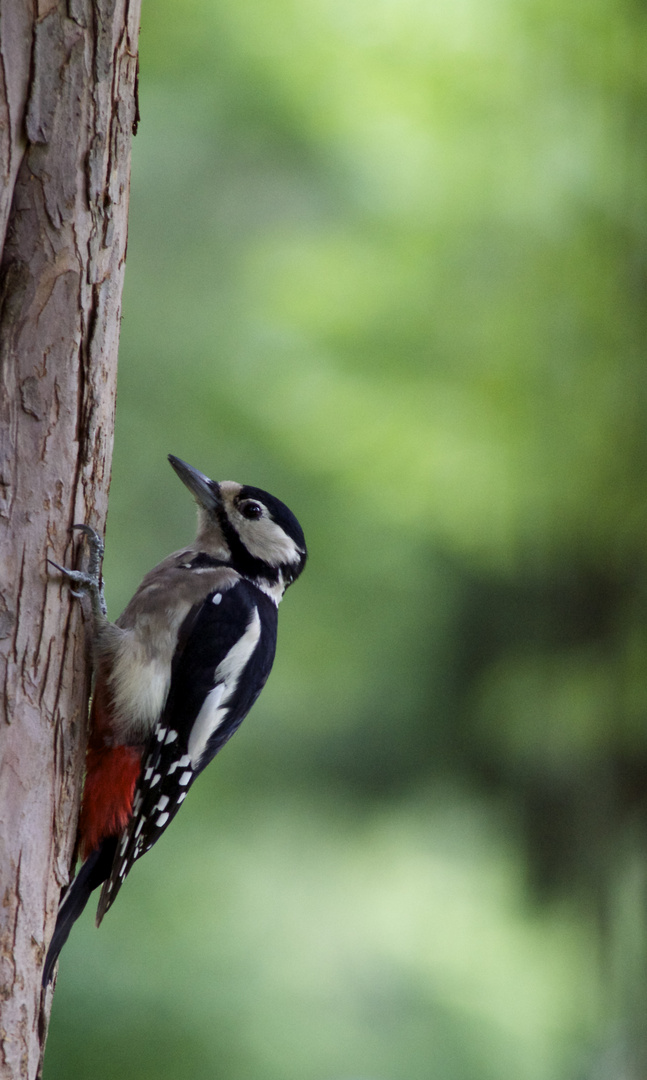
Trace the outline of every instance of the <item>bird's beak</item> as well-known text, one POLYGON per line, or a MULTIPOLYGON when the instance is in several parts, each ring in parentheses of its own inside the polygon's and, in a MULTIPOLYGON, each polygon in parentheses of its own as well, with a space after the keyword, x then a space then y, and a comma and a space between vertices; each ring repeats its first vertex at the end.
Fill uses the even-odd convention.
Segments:
POLYGON ((168 460, 178 476, 193 495, 200 506, 209 511, 215 511, 222 503, 219 486, 217 482, 210 479, 198 470, 173 455, 169 453, 168 460))

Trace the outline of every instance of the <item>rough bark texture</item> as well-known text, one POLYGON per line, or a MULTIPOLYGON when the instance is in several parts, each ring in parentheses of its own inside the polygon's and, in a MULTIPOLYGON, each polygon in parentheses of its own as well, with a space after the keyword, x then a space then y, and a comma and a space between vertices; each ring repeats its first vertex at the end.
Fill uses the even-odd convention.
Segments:
POLYGON ((40 1002, 42 964, 62 886, 68 882, 74 840, 85 742, 89 675, 80 610, 57 578, 49 576, 46 559, 72 560, 70 525, 87 521, 103 532, 111 461, 119 322, 126 244, 131 136, 136 119, 136 82, 139 0, 0 0, 0 241, 4 239, 0 277, 0 655, 4 691, 0 705, 0 1078, 33 1078, 38 1074, 51 1000, 40 1002))

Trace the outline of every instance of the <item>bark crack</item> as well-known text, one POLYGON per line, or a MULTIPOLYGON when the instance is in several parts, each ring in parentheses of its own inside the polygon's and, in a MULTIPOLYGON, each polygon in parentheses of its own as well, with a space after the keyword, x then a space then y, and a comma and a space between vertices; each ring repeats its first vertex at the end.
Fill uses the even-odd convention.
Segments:
POLYGON ((16 598, 16 614, 12 644, 12 657, 14 665, 18 665, 19 661, 17 641, 18 642, 21 618, 21 608, 24 585, 25 549, 23 546, 21 556, 21 561, 16 598))
POLYGON ((18 926, 19 911, 22 901, 20 888, 22 859, 22 848, 18 856, 16 871, 15 898, 15 902, 13 923, 12 946, 11 952, 12 956, 13 975, 12 980, 12 993, 14 989, 17 975, 16 965, 13 957, 15 956, 18 926))

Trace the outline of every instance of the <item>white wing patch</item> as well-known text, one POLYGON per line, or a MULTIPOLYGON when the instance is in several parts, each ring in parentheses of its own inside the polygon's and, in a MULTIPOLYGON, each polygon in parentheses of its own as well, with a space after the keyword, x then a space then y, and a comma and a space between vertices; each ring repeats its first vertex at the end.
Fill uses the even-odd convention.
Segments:
POLYGON ((255 607, 244 633, 232 647, 216 669, 215 674, 217 684, 205 699, 191 731, 188 746, 188 751, 193 768, 196 768, 211 736, 225 719, 228 711, 226 707, 236 689, 241 673, 249 660, 260 638, 261 627, 258 609, 255 607))
MULTIPOLYGON (((223 716, 219 717, 221 711, 219 707, 226 689, 223 682, 213 688, 205 698, 199 713, 193 725, 188 744, 188 749, 192 764, 195 769, 210 736, 217 728, 224 717, 224 709, 223 716)), ((183 782, 182 777, 179 782, 183 782)))
POLYGON ((223 703, 230 698, 235 688, 241 673, 251 656, 260 638, 261 626, 258 610, 255 606, 244 633, 230 650, 218 666, 215 674, 217 680, 225 683, 228 691, 223 703))

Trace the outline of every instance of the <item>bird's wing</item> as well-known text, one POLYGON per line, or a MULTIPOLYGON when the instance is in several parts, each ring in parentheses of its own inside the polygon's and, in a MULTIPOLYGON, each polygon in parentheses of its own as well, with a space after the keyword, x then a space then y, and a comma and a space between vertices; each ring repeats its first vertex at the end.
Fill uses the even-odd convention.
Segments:
POLYGON ((151 848, 179 809, 193 780, 234 732, 257 697, 269 673, 274 654, 275 624, 270 620, 270 632, 259 614, 259 606, 265 614, 265 597, 243 580, 229 589, 213 591, 192 608, 181 627, 172 667, 171 682, 166 704, 150 738, 142 759, 142 770, 135 790, 132 816, 127 827, 120 836, 111 872, 103 887, 97 911, 97 926, 113 902, 134 861, 151 848))

